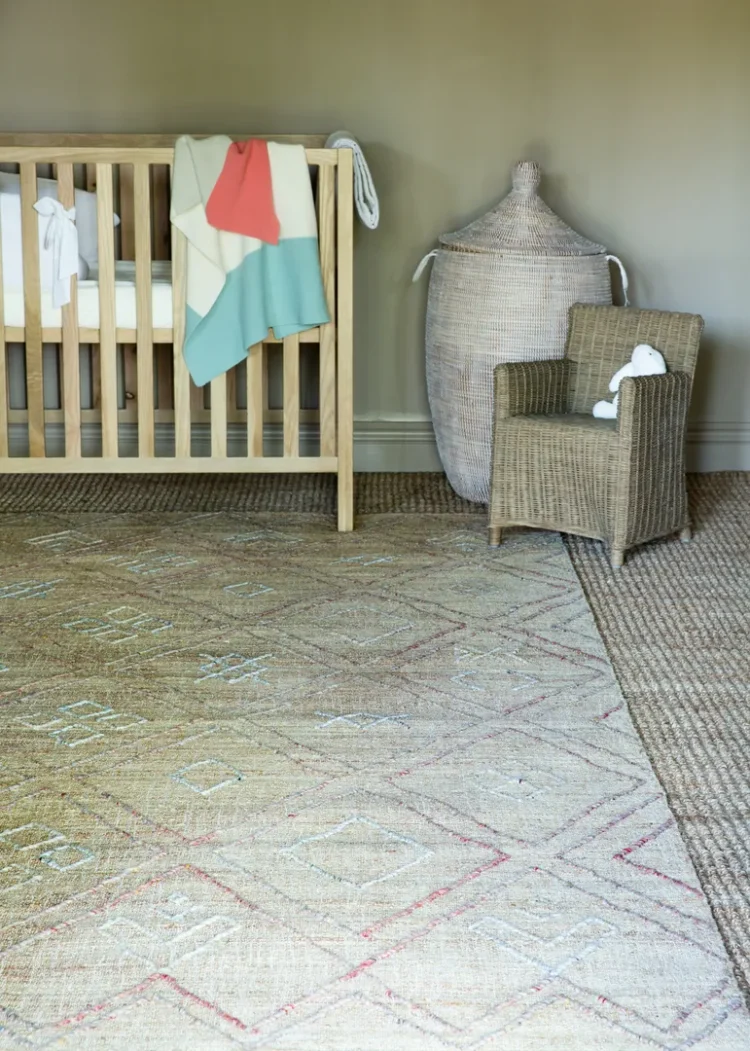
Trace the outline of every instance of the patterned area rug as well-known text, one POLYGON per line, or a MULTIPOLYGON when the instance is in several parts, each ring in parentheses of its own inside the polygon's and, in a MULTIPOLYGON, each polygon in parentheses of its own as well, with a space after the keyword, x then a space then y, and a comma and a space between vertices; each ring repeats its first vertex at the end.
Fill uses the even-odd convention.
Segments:
POLYGON ((0 675, 4 739, 0 786, 1 1050, 27 1047, 161 1051, 247 1047, 292 1051, 640 1051, 645 1048, 735 1051, 750 1046, 750 1020, 696 874, 626 708, 576 575, 559 536, 541 533, 513 534, 499 552, 487 551, 483 518, 441 515, 366 516, 352 535, 338 536, 328 517, 223 512, 167 514, 11 515, 3 518, 0 675))

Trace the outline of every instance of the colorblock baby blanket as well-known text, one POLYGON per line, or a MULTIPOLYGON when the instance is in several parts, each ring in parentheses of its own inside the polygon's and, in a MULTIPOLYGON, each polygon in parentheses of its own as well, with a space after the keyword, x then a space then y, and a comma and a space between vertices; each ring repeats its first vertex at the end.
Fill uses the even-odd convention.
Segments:
MULTIPOLYGON (((201 386, 243 361, 250 347, 266 338, 271 328, 279 339, 327 322, 329 318, 321 276, 315 211, 305 151, 302 146, 268 143, 273 209, 278 222, 278 243, 272 244, 246 235, 215 228, 209 221, 206 208, 230 158, 231 166, 223 179, 222 191, 212 204, 212 211, 235 216, 240 213, 225 196, 226 189, 248 199, 253 187, 242 179, 243 168, 251 179, 257 179, 257 165, 246 164, 227 136, 216 136, 205 139, 181 138, 175 144, 171 220, 187 238, 187 311, 184 356, 195 385, 201 386)), ((272 218, 266 214, 266 228, 274 228, 272 218)))
POLYGON ((218 229, 259 239, 270 244, 278 244, 280 227, 274 204, 272 179, 268 143, 261 140, 251 140, 246 142, 235 142, 229 147, 223 169, 212 191, 206 207, 206 214, 209 224, 218 229))

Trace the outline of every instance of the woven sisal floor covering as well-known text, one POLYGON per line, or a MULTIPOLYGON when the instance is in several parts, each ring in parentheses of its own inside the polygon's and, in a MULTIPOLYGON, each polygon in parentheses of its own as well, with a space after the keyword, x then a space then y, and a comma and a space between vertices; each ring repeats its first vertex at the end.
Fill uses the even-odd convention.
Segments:
MULTIPOLYGON (((77 512, 122 512, 233 511, 288 512, 336 514, 336 479, 329 475, 193 475, 157 477, 152 475, 106 476, 51 476, 19 476, 0 478, 0 512, 42 511, 77 512)), ((364 473, 356 476, 355 501, 357 513, 448 513, 485 514, 484 508, 461 499, 451 490, 442 474, 364 473)))
POLYGON ((693 542, 685 547, 668 540, 645 546, 629 557, 623 570, 614 575, 601 545, 579 538, 567 538, 568 549, 593 610, 637 728, 670 802, 746 994, 750 993, 750 474, 731 473, 690 477, 691 511, 696 532, 693 542))
POLYGON ((55 509, 39 510, 44 485, 5 484, 0 501, 18 512, 0 518, 0 706, 4 743, 0 771, 0 1051, 26 1047, 121 1050, 140 1038, 143 1050, 259 1048, 289 1051, 558 1051, 636 1051, 642 1047, 734 1051, 750 1046, 750 1021, 695 868, 741 972, 746 915, 741 908, 743 800, 741 623, 743 478, 700 480, 695 491, 699 536, 692 547, 660 544, 634 555, 614 581, 596 546, 569 542, 652 762, 671 796, 692 862, 634 728, 578 578, 558 536, 528 532, 511 535, 498 553, 486 549, 483 517, 451 495, 439 476, 364 476, 358 487, 359 529, 342 537, 332 527, 333 489, 317 479, 168 482, 48 483, 55 509), (297 512, 312 491, 318 515, 297 512))

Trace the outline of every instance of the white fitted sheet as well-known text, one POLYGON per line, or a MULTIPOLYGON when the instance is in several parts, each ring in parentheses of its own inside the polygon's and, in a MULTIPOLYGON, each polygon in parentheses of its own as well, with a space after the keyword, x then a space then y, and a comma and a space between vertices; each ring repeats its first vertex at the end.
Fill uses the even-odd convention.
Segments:
MULTIPOLYGON (((120 328, 136 328, 136 306, 135 264, 131 262, 117 262, 115 266, 115 294, 116 326, 120 328)), ((152 328, 172 328, 172 302, 171 263, 161 261, 152 263, 152 328)), ((99 328, 99 289, 96 270, 92 270, 89 279, 78 282, 78 325, 83 328, 99 328)), ((23 327, 25 323, 24 296, 23 290, 4 288, 4 305, 5 323, 6 327, 23 327)), ((50 292, 42 292, 42 328, 59 328, 62 324, 62 311, 53 307, 50 292)))

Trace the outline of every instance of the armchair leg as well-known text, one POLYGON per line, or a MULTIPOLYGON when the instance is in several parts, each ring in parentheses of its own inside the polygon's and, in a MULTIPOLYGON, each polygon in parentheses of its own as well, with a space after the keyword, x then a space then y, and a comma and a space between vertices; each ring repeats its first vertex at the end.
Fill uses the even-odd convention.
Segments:
POLYGON ((621 568, 624 564, 625 558, 625 554, 624 550, 618 549, 612 549, 611 554, 611 562, 612 568, 617 569, 621 568))
POLYGON ((690 525, 686 526, 680 531, 679 535, 681 542, 685 543, 689 543, 692 538, 692 529, 690 525))
POLYGON ((488 543, 490 547, 495 548, 499 547, 501 545, 502 535, 502 527, 490 526, 488 530, 488 543))

